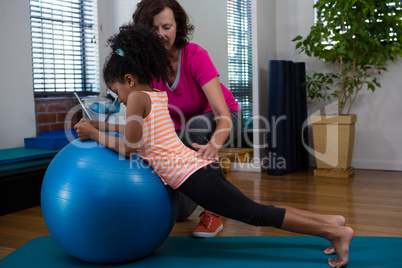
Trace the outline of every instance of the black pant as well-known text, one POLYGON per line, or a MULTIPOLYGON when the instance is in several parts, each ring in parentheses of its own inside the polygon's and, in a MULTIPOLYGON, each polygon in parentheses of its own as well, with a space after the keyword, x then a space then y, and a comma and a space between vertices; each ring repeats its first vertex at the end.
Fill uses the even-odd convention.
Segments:
MULTIPOLYGON (((192 144, 197 143, 201 145, 207 144, 216 129, 216 120, 214 114, 211 112, 199 115, 192 118, 187 122, 183 131, 181 133, 178 129, 176 132, 181 140, 187 147, 192 148, 192 144)), ((242 126, 242 118, 243 114, 241 109, 236 111, 229 111, 231 116, 232 122, 232 128, 228 138, 223 145, 223 147, 238 147, 235 141, 241 140, 242 126)))
POLYGON ((205 209, 214 213, 255 226, 269 226, 281 228, 286 209, 279 208, 272 206, 266 206, 255 202, 246 196, 226 179, 220 168, 218 163, 215 162, 199 170, 189 177, 178 189, 179 190, 205 209))

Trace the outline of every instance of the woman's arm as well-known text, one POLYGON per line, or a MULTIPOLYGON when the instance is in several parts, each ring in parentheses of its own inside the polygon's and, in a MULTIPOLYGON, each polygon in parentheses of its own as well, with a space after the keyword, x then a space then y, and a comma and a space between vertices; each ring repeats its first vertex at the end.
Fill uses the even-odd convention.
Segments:
POLYGON ((203 86, 202 88, 209 102, 211 108, 216 120, 216 128, 210 140, 206 145, 202 146, 197 144, 193 144, 193 146, 197 151, 200 156, 207 159, 218 159, 218 152, 229 136, 232 126, 232 122, 231 118, 221 87, 218 77, 215 77, 203 86))

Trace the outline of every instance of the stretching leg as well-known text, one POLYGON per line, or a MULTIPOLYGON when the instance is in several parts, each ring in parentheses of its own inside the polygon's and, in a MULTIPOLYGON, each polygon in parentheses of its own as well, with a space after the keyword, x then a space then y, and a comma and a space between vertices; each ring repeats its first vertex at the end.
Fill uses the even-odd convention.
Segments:
MULTIPOLYGON (((192 143, 197 143, 201 145, 205 145, 210 140, 211 136, 215 130, 216 126, 215 118, 213 112, 208 113, 204 114, 194 117, 186 124, 183 132, 176 130, 177 134, 186 147, 193 148, 192 143)), ((185 220, 194 212, 198 205, 192 200, 183 193, 179 193, 179 208, 178 215, 176 221, 180 222, 185 220)), ((229 136, 225 144, 234 145, 235 141, 241 136, 242 124, 242 110, 236 111, 230 111, 232 122, 232 128, 229 136)))
POLYGON ((348 227, 325 223, 311 218, 295 212, 291 210, 287 210, 285 216, 282 226, 282 229, 294 232, 299 233, 321 237, 326 239, 330 241, 335 250, 337 254, 337 258, 333 259, 328 259, 329 265, 333 267, 344 267, 348 262, 349 250, 349 246, 354 236, 354 232, 352 228, 348 227))
MULTIPOLYGON (((346 222, 345 218, 343 216, 339 215, 334 215, 320 214, 308 211, 295 208, 283 205, 277 207, 285 208, 288 211, 292 211, 299 214, 310 218, 321 222, 340 226, 345 226, 346 222)), ((324 250, 324 254, 331 255, 331 254, 335 254, 335 250, 333 246, 330 246, 324 250)))
POLYGON ((250 224, 260 226, 270 226, 302 234, 319 236, 330 241, 337 254, 337 258, 328 260, 329 265, 333 267, 343 267, 348 263, 349 245, 353 238, 354 232, 351 228, 326 222, 335 218, 293 208, 287 207, 288 209, 278 207, 261 205, 253 201, 248 198, 229 182, 225 179, 220 169, 216 167, 214 169, 211 165, 206 168, 200 170, 195 173, 185 182, 178 188, 180 190, 206 209, 223 216, 244 222, 250 224))
POLYGON ((266 206, 257 203, 250 199, 228 181, 224 176, 220 168, 219 164, 216 162, 208 166, 197 171, 177 189, 188 196, 198 204, 208 210, 216 214, 243 222, 249 224, 257 226, 272 226, 280 228, 285 213, 285 209, 272 206, 266 206))

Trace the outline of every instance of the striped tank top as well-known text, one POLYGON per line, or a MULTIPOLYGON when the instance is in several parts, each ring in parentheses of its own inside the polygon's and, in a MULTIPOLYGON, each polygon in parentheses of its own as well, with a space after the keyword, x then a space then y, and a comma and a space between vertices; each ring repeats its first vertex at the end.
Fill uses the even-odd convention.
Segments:
POLYGON ((143 132, 142 137, 138 145, 137 151, 138 155, 148 163, 165 184, 167 184, 175 190, 192 174, 201 168, 213 162, 214 161, 205 160, 196 156, 196 151, 185 146, 180 140, 177 135, 171 118, 168 109, 168 100, 166 92, 157 91, 157 92, 142 91, 149 95, 152 104, 150 114, 143 120, 143 132))

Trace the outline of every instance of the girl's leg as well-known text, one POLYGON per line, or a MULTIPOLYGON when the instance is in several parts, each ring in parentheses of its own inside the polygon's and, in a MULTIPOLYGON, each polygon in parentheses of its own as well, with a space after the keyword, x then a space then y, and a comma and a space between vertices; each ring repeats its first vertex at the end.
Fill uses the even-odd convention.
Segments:
MULTIPOLYGON (((187 123, 183 132, 177 130, 176 132, 180 139, 181 139, 185 146, 192 148, 192 143, 197 143, 201 145, 207 144, 210 139, 212 134, 215 131, 216 125, 214 114, 211 112, 194 117, 187 123)), ((179 210, 178 214, 177 221, 184 221, 194 212, 198 205, 184 194, 179 193, 179 210)), ((225 144, 233 144, 236 139, 240 137, 241 133, 242 125, 242 110, 236 111, 230 111, 232 122, 232 129, 230 134, 225 144)), ((220 222, 221 222, 221 218, 213 218, 220 222)))
POLYGON ((328 259, 329 265, 333 267, 344 267, 348 262, 349 250, 349 246, 354 236, 354 232, 352 228, 348 227, 325 223, 311 218, 295 212, 291 210, 286 212, 284 220, 283 219, 282 229, 303 234, 312 235, 324 238, 330 241, 335 250, 337 254, 337 258, 333 259, 328 259))
POLYGON ((221 215, 250 224, 260 226, 271 226, 303 234, 318 236, 329 240, 334 247, 339 258, 327 260, 332 267, 342 267, 346 265, 348 261, 349 244, 353 238, 353 229, 325 222, 329 220, 327 216, 292 208, 287 211, 283 208, 262 205, 256 203, 248 198, 229 182, 224 177, 220 169, 216 167, 214 169, 212 164, 206 168, 200 170, 193 174, 179 189, 190 197, 196 202, 205 208, 221 215))
POLYGON ((257 203, 248 198, 225 178, 220 168, 219 164, 216 162, 197 171, 180 186, 178 190, 184 193, 201 206, 214 213, 249 224, 257 226, 272 226, 280 228, 285 213, 285 209, 279 208, 272 206, 265 206, 257 203))
MULTIPOLYGON (((299 214, 310 218, 324 223, 332 224, 340 226, 345 226, 346 222, 345 218, 343 216, 339 215, 334 215, 320 214, 295 208, 283 205, 284 206, 278 206, 276 207, 281 207, 286 209, 288 211, 292 211, 299 214)), ((330 246, 324 250, 324 254, 331 255, 331 254, 335 254, 335 250, 333 246, 330 246)))
POLYGON ((300 209, 284 205, 277 205, 277 207, 285 208, 288 212, 290 210, 301 215, 305 216, 310 218, 321 222, 340 226, 344 226, 346 222, 345 218, 343 216, 339 215, 332 215, 315 213, 313 212, 300 209))

